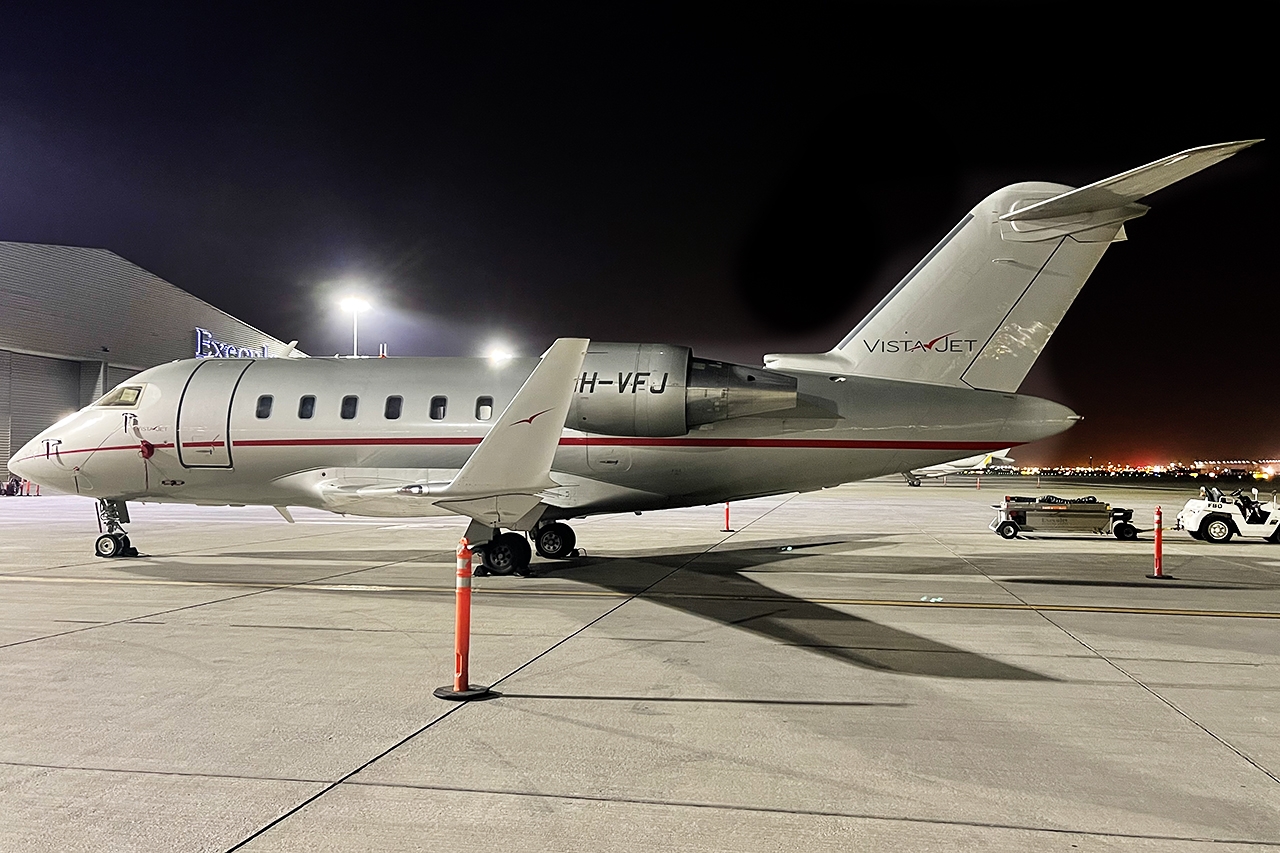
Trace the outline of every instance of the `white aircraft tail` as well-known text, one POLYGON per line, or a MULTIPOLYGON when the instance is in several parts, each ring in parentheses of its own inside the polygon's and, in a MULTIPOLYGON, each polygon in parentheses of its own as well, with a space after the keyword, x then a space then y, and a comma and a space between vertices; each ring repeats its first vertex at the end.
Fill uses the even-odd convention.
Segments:
POLYGON ((1019 183, 995 192, 971 210, 831 352, 818 354, 773 354, 765 356, 765 367, 861 375, 1010 392, 1017 390, 1110 243, 1126 239, 1123 224, 1149 210, 1137 200, 1220 161, 1261 140, 1250 140, 1193 148, 1079 189, 1048 183, 1019 183))

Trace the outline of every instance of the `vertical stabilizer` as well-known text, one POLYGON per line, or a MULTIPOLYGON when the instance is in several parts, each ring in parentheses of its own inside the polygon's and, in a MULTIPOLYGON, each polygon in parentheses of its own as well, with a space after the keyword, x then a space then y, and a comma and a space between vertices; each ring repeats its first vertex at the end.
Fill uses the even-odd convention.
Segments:
POLYGON ((765 357, 766 367, 779 370, 809 370, 1016 392, 1110 243, 1125 239, 1124 223, 1148 211, 1138 200, 1256 143, 1252 140, 1190 149, 1079 189, 1051 183, 1019 183, 997 191, 975 206, 831 352, 820 354, 772 354, 765 357))

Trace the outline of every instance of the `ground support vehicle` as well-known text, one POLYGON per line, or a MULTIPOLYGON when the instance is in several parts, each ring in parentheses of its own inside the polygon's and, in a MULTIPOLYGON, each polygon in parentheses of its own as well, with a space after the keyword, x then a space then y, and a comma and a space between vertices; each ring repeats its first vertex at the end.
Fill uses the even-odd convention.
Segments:
POLYGON ((1188 500, 1176 518, 1175 529, 1186 530, 1193 538, 1223 544, 1237 535, 1246 538, 1260 538, 1273 543, 1280 543, 1280 515, 1274 494, 1270 503, 1259 502, 1257 488, 1250 495, 1238 490, 1226 495, 1216 487, 1201 488, 1200 497, 1188 500))
POLYGON ((1002 503, 992 506, 999 512, 988 528, 1006 539, 1013 539, 1021 532, 1090 532, 1102 535, 1113 535, 1119 540, 1136 540, 1139 530, 1132 522, 1133 510, 1111 506, 1091 496, 1070 499, 1047 495, 1039 497, 1006 496, 1002 503))

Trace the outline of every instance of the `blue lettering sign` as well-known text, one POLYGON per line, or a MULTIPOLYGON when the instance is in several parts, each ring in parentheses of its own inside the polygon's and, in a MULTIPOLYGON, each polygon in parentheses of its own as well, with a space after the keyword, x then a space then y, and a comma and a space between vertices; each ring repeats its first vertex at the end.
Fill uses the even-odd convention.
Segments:
POLYGON ((197 327, 195 331, 195 358, 268 358, 266 345, 259 348, 243 347, 218 341, 209 330, 197 327))

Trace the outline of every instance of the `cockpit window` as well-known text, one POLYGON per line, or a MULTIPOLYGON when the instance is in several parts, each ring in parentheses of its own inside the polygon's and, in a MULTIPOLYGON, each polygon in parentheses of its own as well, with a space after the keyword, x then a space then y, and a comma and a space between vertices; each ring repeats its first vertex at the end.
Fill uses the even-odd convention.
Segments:
POLYGON ((114 389, 94 404, 100 407, 129 407, 136 406, 142 391, 142 386, 122 386, 114 389))

